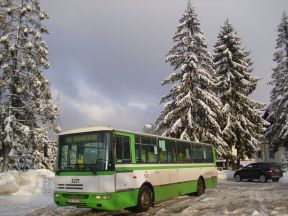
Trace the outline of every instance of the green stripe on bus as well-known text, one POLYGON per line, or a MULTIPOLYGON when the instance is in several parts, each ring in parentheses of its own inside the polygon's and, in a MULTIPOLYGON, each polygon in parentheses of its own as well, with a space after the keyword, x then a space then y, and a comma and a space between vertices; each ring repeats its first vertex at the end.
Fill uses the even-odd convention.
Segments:
POLYGON ((116 167, 114 171, 95 171, 95 173, 87 171, 67 172, 60 172, 56 173, 56 176, 96 176, 111 175, 115 174, 115 171, 125 171, 142 170, 153 170, 170 169, 189 168, 211 168, 215 167, 214 163, 213 165, 198 165, 180 166, 182 165, 176 166, 148 166, 142 167, 144 166, 123 167, 116 167))
POLYGON ((114 171, 96 171, 95 173, 91 172, 83 171, 79 171, 77 172, 62 172, 56 173, 56 176, 99 176, 108 175, 112 175, 116 172, 114 171))
POLYGON ((180 166, 182 165, 176 166, 145 166, 146 167, 141 166, 125 167, 116 167, 116 171, 121 171, 138 170, 150 170, 167 169, 171 169, 188 168, 204 168, 217 167, 214 164, 212 165, 196 165, 180 166))
MULTIPOLYGON (((130 191, 121 192, 99 193, 89 193, 81 192, 83 193, 71 192, 54 192, 58 195, 57 199, 54 194, 54 202, 59 206, 73 206, 80 207, 93 208, 101 210, 117 210, 138 205, 137 204, 137 200, 139 189, 134 189, 130 191), (96 200, 96 195, 110 195, 112 200, 96 200), (74 204, 67 202, 70 200, 80 200, 80 204, 76 203, 74 204)), ((197 188, 197 180, 193 181, 166 185, 158 186, 153 187, 154 194, 156 203, 179 195, 183 195, 191 193, 196 192, 197 188)), ((213 177, 205 180, 205 189, 216 187, 217 183, 217 177, 213 177)))

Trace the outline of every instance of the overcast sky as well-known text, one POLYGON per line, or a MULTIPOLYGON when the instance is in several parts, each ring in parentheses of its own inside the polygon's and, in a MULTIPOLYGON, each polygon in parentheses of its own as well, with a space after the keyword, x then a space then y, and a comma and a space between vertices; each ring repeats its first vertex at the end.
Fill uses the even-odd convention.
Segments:
MULTIPOLYGON (((46 73, 54 93, 56 102, 59 106, 60 124, 63 130, 71 129, 89 125, 109 126, 129 130, 140 131, 145 123, 153 123, 162 108, 159 104, 161 97, 168 93, 169 87, 161 87, 162 80, 172 72, 172 68, 165 61, 165 56, 173 44, 172 40, 180 19, 187 5, 188 0, 47 0, 41 0, 42 9, 48 12, 50 18, 47 22, 47 26, 51 34, 45 37, 49 50, 49 59, 51 67, 46 73)), ((276 30, 284 11, 288 12, 288 0, 192 0, 192 4, 195 8, 210 52, 212 53, 220 27, 224 22, 228 18, 243 40, 243 46, 252 52, 251 56, 255 62, 253 75, 262 78, 258 83, 257 89, 250 97, 265 104, 269 103, 269 96, 271 88, 268 84, 274 65, 272 60, 275 49, 276 30)))

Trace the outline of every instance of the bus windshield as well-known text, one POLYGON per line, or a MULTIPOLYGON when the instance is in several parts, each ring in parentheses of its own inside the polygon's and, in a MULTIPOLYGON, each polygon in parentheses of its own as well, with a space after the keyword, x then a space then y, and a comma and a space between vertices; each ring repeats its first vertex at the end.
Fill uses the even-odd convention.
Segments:
POLYGON ((64 135, 59 137, 59 150, 58 167, 58 171, 98 171, 113 170, 114 164, 112 161, 112 134, 109 132, 95 132, 91 133, 75 134, 68 135, 64 135))

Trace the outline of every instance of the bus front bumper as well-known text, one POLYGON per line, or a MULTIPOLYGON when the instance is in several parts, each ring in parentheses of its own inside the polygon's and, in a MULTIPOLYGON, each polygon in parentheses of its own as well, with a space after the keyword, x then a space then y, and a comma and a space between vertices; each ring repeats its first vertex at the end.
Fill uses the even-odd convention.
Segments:
POLYGON ((54 201, 57 206, 73 206, 81 208, 91 208, 101 210, 117 210, 137 205, 137 200, 138 190, 134 190, 129 192, 109 193, 86 193, 58 192, 54 192, 54 201))

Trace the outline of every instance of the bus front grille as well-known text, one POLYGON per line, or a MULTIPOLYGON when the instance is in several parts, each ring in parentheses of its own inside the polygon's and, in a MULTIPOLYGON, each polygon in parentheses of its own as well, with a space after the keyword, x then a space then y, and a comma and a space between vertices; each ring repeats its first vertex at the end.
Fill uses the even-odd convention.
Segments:
POLYGON ((68 205, 78 207, 84 207, 82 208, 87 207, 87 204, 85 203, 71 203, 67 202, 68 205))
POLYGON ((89 195, 85 194, 63 194, 63 197, 67 199, 88 199, 89 195))

